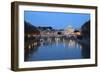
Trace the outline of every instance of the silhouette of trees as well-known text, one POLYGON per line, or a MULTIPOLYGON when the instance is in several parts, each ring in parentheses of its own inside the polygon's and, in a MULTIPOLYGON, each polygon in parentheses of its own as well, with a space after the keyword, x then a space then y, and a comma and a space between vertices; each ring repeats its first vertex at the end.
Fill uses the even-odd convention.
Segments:
POLYGON ((34 26, 28 22, 24 21, 24 30, 25 34, 39 34, 40 33, 37 27, 34 26))
POLYGON ((85 38, 90 37, 90 20, 86 22, 85 22, 81 28, 81 32, 83 37, 85 38))

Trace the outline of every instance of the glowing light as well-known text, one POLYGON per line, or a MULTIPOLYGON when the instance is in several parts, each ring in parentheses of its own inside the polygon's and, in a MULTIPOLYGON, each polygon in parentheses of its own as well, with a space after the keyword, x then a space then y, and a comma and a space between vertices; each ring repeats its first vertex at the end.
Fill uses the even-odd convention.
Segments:
POLYGON ((26 35, 28 36, 28 38, 32 36, 30 34, 26 35))

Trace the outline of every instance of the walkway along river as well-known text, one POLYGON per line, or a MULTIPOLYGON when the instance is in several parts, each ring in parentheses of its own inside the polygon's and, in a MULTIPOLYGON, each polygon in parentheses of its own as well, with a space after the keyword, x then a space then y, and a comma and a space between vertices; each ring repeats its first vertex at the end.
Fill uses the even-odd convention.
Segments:
MULTIPOLYGON (((56 37, 58 38, 50 37, 52 38, 48 37, 46 38, 42 38, 38 40, 40 41, 36 41, 29 43, 31 42, 28 42, 28 46, 27 49, 28 49, 25 53, 24 61, 37 61, 52 60, 60 60, 75 59, 83 59, 90 58, 90 46, 89 46, 82 44, 78 43, 75 39, 70 39, 63 37, 56 37)), ((26 41, 25 43, 27 43, 26 41)))

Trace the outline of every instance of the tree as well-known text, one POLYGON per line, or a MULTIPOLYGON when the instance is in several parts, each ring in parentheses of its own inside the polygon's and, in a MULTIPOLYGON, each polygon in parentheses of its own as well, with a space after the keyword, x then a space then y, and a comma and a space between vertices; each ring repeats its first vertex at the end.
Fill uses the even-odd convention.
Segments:
POLYGON ((81 28, 81 32, 83 37, 85 38, 86 37, 90 37, 90 20, 86 22, 85 22, 81 28))
POLYGON ((28 22, 24 21, 24 30, 25 34, 31 34, 35 33, 39 34, 40 33, 37 27, 34 26, 28 22))

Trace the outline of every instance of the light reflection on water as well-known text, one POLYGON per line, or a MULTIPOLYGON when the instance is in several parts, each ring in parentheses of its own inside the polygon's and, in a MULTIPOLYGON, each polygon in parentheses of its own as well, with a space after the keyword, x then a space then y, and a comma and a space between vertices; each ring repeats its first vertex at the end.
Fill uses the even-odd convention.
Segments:
POLYGON ((72 59, 77 59, 90 58, 90 48, 85 45, 80 44, 74 40, 73 39, 59 38, 43 38, 38 42, 31 43, 29 46, 31 48, 29 49, 28 50, 25 54, 25 59, 23 60, 28 61, 35 61, 50 60, 57 60, 72 59))

